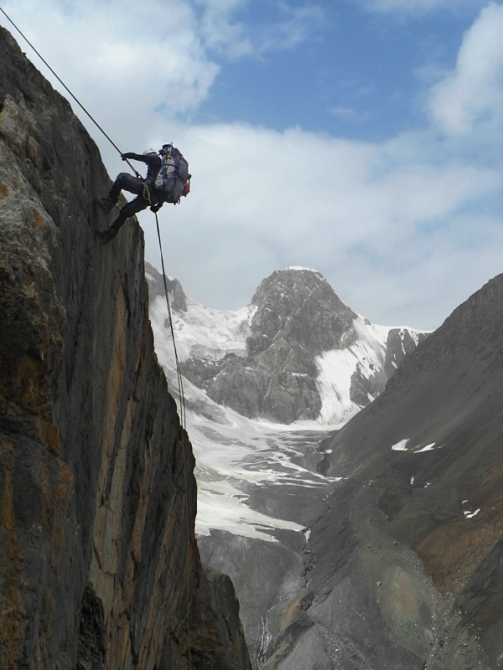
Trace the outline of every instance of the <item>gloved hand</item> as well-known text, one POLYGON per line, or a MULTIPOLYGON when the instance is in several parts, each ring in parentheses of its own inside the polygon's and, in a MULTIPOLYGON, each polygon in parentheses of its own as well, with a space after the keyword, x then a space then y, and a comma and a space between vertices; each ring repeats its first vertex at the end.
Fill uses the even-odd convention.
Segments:
POLYGON ((121 157, 123 161, 133 158, 135 154, 131 152, 129 152, 127 153, 121 154, 121 157))
POLYGON ((160 204, 152 205, 150 208, 150 209, 153 213, 157 213, 160 209, 161 208, 163 203, 158 203, 160 204))

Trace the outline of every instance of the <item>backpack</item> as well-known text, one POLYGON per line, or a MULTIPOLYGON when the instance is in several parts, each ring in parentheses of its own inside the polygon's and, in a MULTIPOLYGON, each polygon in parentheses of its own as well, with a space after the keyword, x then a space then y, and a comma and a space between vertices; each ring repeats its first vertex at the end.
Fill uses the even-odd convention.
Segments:
POLYGON ((188 163, 179 150, 171 144, 163 146, 162 166, 155 180, 155 187, 162 195, 164 201, 173 204, 178 204, 182 196, 186 197, 190 191, 190 180, 191 176, 188 171, 188 163))

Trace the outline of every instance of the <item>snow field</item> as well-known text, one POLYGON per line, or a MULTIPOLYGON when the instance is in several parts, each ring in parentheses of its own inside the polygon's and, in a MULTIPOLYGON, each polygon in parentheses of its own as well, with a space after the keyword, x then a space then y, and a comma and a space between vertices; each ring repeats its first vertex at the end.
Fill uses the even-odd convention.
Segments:
MULTIPOLYGON (((198 483, 198 510, 195 532, 207 535, 215 528, 239 535, 274 542, 273 531, 277 529, 305 532, 303 527, 295 523, 267 516, 250 508, 246 488, 291 485, 308 488, 323 488, 338 480, 306 469, 297 463, 307 450, 313 452, 326 434, 335 428, 339 428, 361 409, 350 398, 351 379, 357 368, 368 379, 384 366, 389 328, 373 325, 360 316, 353 323, 357 335, 356 341, 346 349, 327 352, 317 359, 319 374, 316 382, 322 399, 321 416, 315 421, 306 421, 287 426, 261 420, 251 420, 226 407, 219 406, 206 396, 206 392, 184 379, 184 388, 187 404, 186 425, 196 456, 196 475, 198 483)), ((183 361, 193 356, 211 361, 219 360, 227 354, 246 355, 246 340, 250 333, 250 322, 257 308, 250 306, 234 311, 210 310, 187 297, 187 312, 173 312, 173 323, 179 360, 183 361)), ((158 359, 166 374, 171 392, 177 394, 175 359, 164 296, 157 296, 150 304, 150 316, 158 359)))

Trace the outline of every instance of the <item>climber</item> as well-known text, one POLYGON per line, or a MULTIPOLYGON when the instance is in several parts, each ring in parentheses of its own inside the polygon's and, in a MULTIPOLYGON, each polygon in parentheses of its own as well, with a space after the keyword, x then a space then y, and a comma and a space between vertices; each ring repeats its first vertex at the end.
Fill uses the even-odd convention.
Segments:
POLYGON ((188 171, 188 163, 179 150, 171 144, 165 144, 158 153, 149 148, 142 155, 131 153, 121 154, 123 160, 131 159, 141 161, 148 165, 147 178, 134 177, 126 172, 118 175, 107 197, 100 200, 98 204, 104 213, 108 214, 118 202, 118 198, 122 190, 126 190, 138 196, 123 207, 110 228, 97 234, 102 244, 106 244, 117 235, 119 229, 128 218, 145 209, 150 205, 150 209, 155 213, 161 208, 164 203, 178 204, 182 196, 187 196, 190 191, 190 182, 191 176, 188 171))
POLYGON ((164 202, 163 194, 156 189, 155 182, 162 166, 162 150, 158 153, 150 148, 141 155, 130 152, 121 155, 122 160, 134 159, 146 163, 148 167, 146 179, 142 179, 126 173, 120 173, 113 184, 109 194, 106 198, 101 198, 98 203, 103 212, 108 215, 118 202, 119 195, 123 189, 138 196, 123 206, 109 229, 96 233, 102 244, 106 244, 116 236, 119 230, 128 218, 151 206, 152 211, 157 212, 162 206, 164 202))

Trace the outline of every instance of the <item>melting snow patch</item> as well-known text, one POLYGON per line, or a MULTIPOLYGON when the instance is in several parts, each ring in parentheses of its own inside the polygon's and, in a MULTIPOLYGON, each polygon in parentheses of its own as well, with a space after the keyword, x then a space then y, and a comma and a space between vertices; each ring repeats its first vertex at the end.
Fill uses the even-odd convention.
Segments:
POLYGON ((408 437, 407 439, 402 440, 394 445, 392 446, 392 450, 397 451, 407 451, 406 446, 409 441, 408 437))
POLYGON ((277 542, 276 538, 271 534, 276 528, 298 532, 303 530, 302 526, 296 523, 270 517, 255 511, 242 504, 241 501, 227 495, 220 495, 209 490, 198 489, 198 514, 196 520, 196 534, 201 535, 209 535, 212 529, 216 528, 224 530, 230 533, 271 542, 277 542))
MULTIPOLYGON (((375 325, 368 325, 363 317, 357 317, 353 322, 353 327, 356 332, 357 337, 351 345, 342 349, 334 349, 326 352, 315 359, 318 369, 317 388, 322 400, 322 407, 318 421, 321 425, 332 425, 345 423, 362 408, 351 399, 351 390, 353 375, 367 380, 373 379, 378 371, 383 369, 386 358, 386 346, 389 328, 375 325)), ((372 401, 374 398, 372 394, 367 400, 372 401)))
POLYGON ((470 519, 477 515, 480 511, 481 511, 479 507, 475 512, 464 511, 464 513, 466 519, 470 519))
POLYGON ((424 452, 431 451, 434 449, 435 445, 435 443, 432 443, 417 451, 414 453, 420 453, 424 452))
MULTIPOLYGON (((177 337, 178 354, 182 361, 192 356, 208 360, 219 360, 229 353, 246 356, 246 340, 249 334, 249 325, 257 306, 250 306, 234 311, 224 311, 207 308, 187 297, 187 310, 182 316, 176 312, 173 313, 173 322, 177 337)), ((171 350, 172 346, 170 338, 166 336, 166 308, 164 296, 157 296, 150 305, 149 313, 154 333, 156 351, 163 365, 174 368, 174 362, 171 350)))

